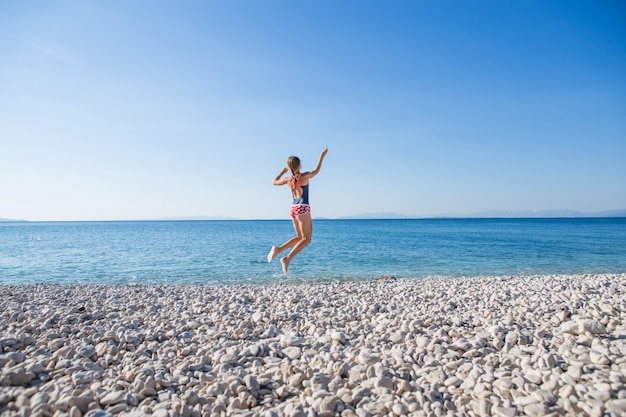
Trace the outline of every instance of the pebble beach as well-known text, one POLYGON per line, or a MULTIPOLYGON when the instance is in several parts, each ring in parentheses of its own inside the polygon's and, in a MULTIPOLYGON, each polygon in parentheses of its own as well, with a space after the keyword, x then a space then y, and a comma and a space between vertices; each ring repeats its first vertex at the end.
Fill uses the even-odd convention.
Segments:
POLYGON ((0 416, 106 417, 295 416, 343 417, 390 416, 626 416, 626 274, 515 276, 276 285, 186 286, 20 284, 0 286, 0 416))

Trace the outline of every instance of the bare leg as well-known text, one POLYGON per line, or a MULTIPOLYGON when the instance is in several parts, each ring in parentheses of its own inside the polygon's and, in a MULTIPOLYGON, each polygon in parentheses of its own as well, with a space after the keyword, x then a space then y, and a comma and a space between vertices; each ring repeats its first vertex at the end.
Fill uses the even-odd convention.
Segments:
POLYGON ((277 247, 273 245, 267 257, 268 262, 270 262, 279 254, 285 250, 294 246, 302 239, 302 235, 297 220, 294 218, 292 218, 293 225, 297 236, 290 239, 281 245, 277 247))
POLYGON ((277 247, 276 246, 272 246, 267 258, 269 263, 270 262, 280 253, 289 248, 294 246, 299 242, 300 238, 296 237, 290 239, 282 245, 277 247))
POLYGON ((298 216, 294 219, 294 223, 298 236, 298 242, 293 247, 293 248, 289 254, 281 259, 281 263, 284 274, 287 276, 289 264, 294 257, 310 243, 312 235, 312 221, 310 212, 298 216))

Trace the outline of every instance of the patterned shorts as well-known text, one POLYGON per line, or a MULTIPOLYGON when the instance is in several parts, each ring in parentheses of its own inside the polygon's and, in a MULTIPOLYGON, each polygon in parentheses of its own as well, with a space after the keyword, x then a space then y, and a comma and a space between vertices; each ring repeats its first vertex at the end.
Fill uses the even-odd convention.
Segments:
POLYGON ((290 214, 292 218, 294 218, 298 216, 303 214, 310 213, 311 210, 309 205, 305 204, 300 204, 296 205, 292 205, 291 208, 290 214))

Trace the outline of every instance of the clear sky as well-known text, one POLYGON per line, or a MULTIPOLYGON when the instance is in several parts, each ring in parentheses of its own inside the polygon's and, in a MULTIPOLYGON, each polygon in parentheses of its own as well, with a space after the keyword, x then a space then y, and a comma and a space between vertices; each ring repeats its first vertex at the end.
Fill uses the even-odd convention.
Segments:
POLYGON ((313 217, 337 217, 370 212, 395 212, 419 216, 499 210, 569 209, 590 212, 626 208, 626 3, 622 0, 419 1, 293 0, 283 1, 0 1, 0 217, 34 220, 108 220, 217 215, 248 219, 288 218, 290 190, 270 184, 292 153, 301 157, 305 171, 313 168, 323 147, 330 148, 321 174, 310 182, 313 217))

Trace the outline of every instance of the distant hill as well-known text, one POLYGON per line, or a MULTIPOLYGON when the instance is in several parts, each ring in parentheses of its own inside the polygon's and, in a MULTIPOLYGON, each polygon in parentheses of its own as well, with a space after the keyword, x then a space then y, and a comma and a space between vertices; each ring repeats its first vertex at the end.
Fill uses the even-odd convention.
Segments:
POLYGON ((626 210, 616 210, 588 213, 571 210, 555 210, 533 211, 507 211, 493 210, 474 214, 467 217, 474 218, 580 218, 603 217, 626 217, 626 210))
POLYGON ((4 218, 0 218, 0 222, 24 222, 27 220, 19 219, 14 219, 4 218))
POLYGON ((595 213, 597 217, 626 217, 626 210, 613 210, 609 211, 606 211, 595 213))
POLYGON ((450 214, 426 216, 411 216, 399 213, 390 212, 372 213, 365 213, 356 215, 341 217, 338 219, 403 219, 426 218, 565 218, 620 217, 626 217, 626 210, 615 210, 589 213, 571 210, 515 211, 492 210, 471 214, 450 214))

